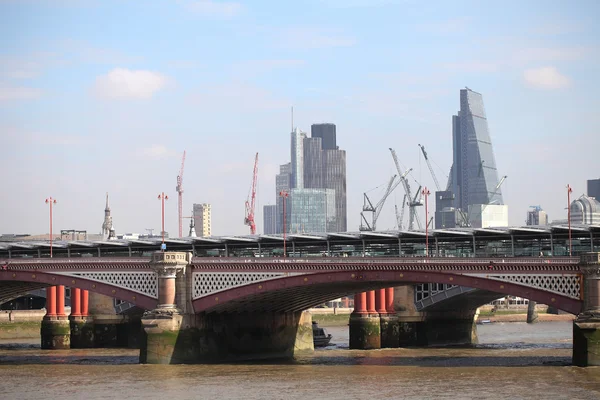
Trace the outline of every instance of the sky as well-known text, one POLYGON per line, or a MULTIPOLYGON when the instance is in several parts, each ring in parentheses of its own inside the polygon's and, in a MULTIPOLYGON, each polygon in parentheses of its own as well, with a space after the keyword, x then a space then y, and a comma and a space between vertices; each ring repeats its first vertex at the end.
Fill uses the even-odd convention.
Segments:
MULTIPOLYGON (((309 133, 312 123, 336 123, 338 145, 347 152, 348 230, 358 231, 364 191, 377 200, 395 169, 388 147, 394 148, 404 168, 413 168, 411 179, 434 189, 434 183, 417 144, 425 145, 439 183, 445 187, 452 158, 451 119, 459 108, 459 90, 467 86, 483 95, 499 176, 508 175, 502 187, 511 225, 524 225, 528 206, 541 205, 551 220, 566 219, 567 184, 572 185, 574 199, 586 192, 586 180, 600 178, 600 25, 600 2, 543 0, 490 2, 474 1, 365 0, 241 1, 193 0, 0 0, 0 135, 2 152, 0 233, 49 233, 49 208, 44 202, 50 195, 58 201, 53 210, 54 231, 71 228, 99 234, 104 216, 105 195, 108 191, 116 233, 161 231, 160 192, 168 194, 165 212, 166 230, 176 237, 178 223, 176 186, 182 155, 186 151, 183 200, 185 217, 191 215, 192 203, 212 203, 213 236, 250 234, 244 223, 244 204, 249 195, 255 153, 260 153, 256 218, 259 233, 263 233, 262 206, 275 203, 275 174, 290 158, 291 105, 294 109, 294 125, 309 133)), ((402 203, 401 185, 387 200, 378 222, 378 230, 394 229, 394 205, 402 203)))

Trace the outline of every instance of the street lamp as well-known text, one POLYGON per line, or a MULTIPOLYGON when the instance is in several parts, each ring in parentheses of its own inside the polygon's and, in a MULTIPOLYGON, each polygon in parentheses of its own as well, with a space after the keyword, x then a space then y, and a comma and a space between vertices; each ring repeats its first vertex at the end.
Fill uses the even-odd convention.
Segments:
POLYGON ((53 253, 52 255, 53 245, 52 247, 53 241, 53 230, 52 226, 53 222, 53 204, 57 203, 56 199, 54 199, 50 197, 45 200, 45 204, 49 204, 50 208, 49 209, 50 229, 50 258, 52 258, 53 253))
POLYGON ((568 229, 569 249, 569 256, 572 256, 572 247, 571 228, 571 206, 570 208, 571 203, 570 198, 570 194, 572 193, 572 189, 568 183, 566 186, 567 190, 568 202, 568 229))
POLYGON ((422 191, 422 194, 425 198, 425 210, 426 236, 426 249, 425 254, 427 258, 428 256, 428 251, 429 249, 428 242, 428 196, 430 195, 430 191, 425 186, 422 191))
POLYGON ((165 236, 164 218, 165 210, 165 200, 168 200, 168 196, 163 193, 165 192, 162 192, 162 193, 158 195, 158 199, 161 200, 161 217, 162 243, 161 248, 164 252, 165 246, 164 247, 165 236))
POLYGON ((286 255, 286 199, 289 195, 288 191, 283 190, 279 192, 279 196, 282 197, 283 203, 283 242, 284 240, 283 247, 283 256, 285 259, 286 255))

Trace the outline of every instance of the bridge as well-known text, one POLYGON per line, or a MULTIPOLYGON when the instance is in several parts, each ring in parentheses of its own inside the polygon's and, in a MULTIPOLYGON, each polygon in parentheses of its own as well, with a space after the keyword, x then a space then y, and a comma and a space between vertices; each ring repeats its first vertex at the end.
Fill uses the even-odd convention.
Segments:
POLYGON ((476 257, 264 257, 193 257, 191 252, 158 252, 152 253, 152 257, 127 257, 15 258, 0 260, 0 302, 34 289, 48 288, 48 310, 42 328, 42 345, 47 348, 67 347, 71 338, 81 336, 88 322, 82 294, 88 292, 123 300, 148 311, 142 320, 145 332, 140 359, 145 362, 196 362, 264 357, 290 357, 297 351, 313 348, 309 317, 301 311, 343 295, 355 294, 355 310, 350 321, 350 344, 352 348, 399 347, 402 332, 426 328, 429 343, 471 342, 474 310, 480 305, 472 302, 508 294, 523 297, 586 317, 579 330, 574 329, 574 342, 586 344, 574 359, 586 364, 600 363, 593 355, 598 342, 586 337, 597 334, 596 319, 600 306, 600 273, 597 253, 582 256, 585 261, 572 257, 522 257, 518 258, 476 257), (412 287, 417 284, 438 288, 420 299, 433 305, 438 294, 466 287, 488 295, 472 296, 469 304, 463 304, 457 309, 433 309, 423 314, 418 321, 401 321, 397 317, 406 305, 394 300, 401 288, 412 287), (72 308, 71 323, 64 313, 64 286, 70 286, 76 293, 72 308))

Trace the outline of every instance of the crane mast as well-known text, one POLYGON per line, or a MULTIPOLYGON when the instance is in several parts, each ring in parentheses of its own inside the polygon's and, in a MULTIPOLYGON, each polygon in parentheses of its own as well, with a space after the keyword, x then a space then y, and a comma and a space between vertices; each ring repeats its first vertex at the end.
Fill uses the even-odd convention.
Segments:
POLYGON ((397 170, 409 201, 409 222, 408 229, 413 230, 415 221, 416 221, 418 228, 421 229, 421 225, 418 216, 416 207, 424 205, 420 200, 420 186, 416 194, 413 198, 408 180, 406 177, 410 170, 410 169, 405 173, 402 172, 395 150, 389 147, 391 153, 397 170))
POLYGON ((255 157, 253 172, 253 176, 251 188, 251 192, 248 198, 245 203, 245 217, 244 224, 250 226, 251 233, 252 235, 256 234, 255 213, 256 183, 257 185, 258 159, 258 151, 255 157))
POLYGON ((398 230, 402 231, 403 227, 403 221, 406 203, 406 194, 404 194, 401 210, 399 213, 398 210, 397 204, 395 205, 395 209, 397 222, 398 230))
POLYGON ((184 164, 186 155, 186 151, 184 150, 179 174, 177 177, 177 182, 176 191, 178 194, 178 229, 179 237, 183 237, 182 233, 183 225, 183 221, 182 212, 183 214, 182 205, 182 195, 184 191, 183 188, 183 182, 184 164))

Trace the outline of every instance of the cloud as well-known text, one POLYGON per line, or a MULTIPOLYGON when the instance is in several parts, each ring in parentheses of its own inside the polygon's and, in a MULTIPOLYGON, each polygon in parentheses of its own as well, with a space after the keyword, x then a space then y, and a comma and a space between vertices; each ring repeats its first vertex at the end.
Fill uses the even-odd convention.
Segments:
POLYGON ((195 1, 190 1, 186 2, 186 8, 198 14, 215 17, 223 17, 230 18, 242 12, 243 7, 240 3, 234 2, 227 2, 208 0, 199 0, 195 1))
POLYGON ((149 147, 140 149, 136 153, 143 158, 155 160, 176 157, 179 155, 177 151, 170 149, 163 145, 154 144, 149 147))
POLYGON ((317 49, 339 47, 350 47, 356 45, 356 40, 351 37, 344 36, 332 31, 325 31, 319 28, 309 27, 298 27, 296 28, 290 28, 286 29, 278 35, 276 35, 278 44, 282 47, 288 49, 317 49))
POLYGON ((42 96, 42 92, 40 89, 25 87, 16 87, 4 86, 0 84, 0 101, 25 100, 36 99, 42 96))
POLYGON ((147 99, 152 97, 154 93, 165 87, 167 80, 165 76, 155 72, 143 70, 131 70, 124 68, 115 68, 105 75, 99 76, 96 80, 94 89, 98 96, 106 98, 126 98, 147 99))
POLYGON ((531 87, 543 89, 559 89, 568 87, 571 85, 571 81, 567 76, 563 75, 554 67, 543 67, 539 68, 535 68, 524 71, 524 79, 526 84, 531 87))

